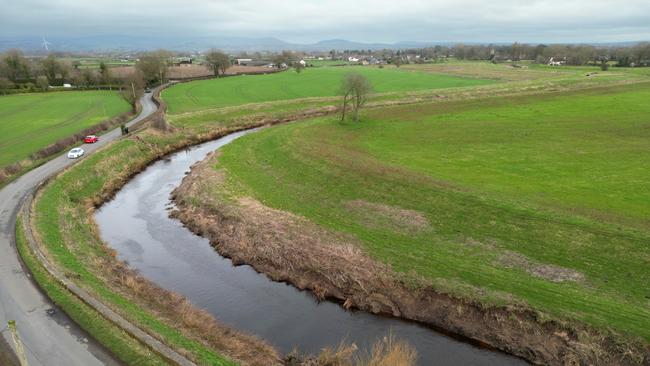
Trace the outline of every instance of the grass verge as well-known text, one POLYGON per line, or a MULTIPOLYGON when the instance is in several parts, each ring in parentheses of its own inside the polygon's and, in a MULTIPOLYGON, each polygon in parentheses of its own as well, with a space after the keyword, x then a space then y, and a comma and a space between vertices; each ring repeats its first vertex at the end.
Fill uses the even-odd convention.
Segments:
POLYGON ((125 332, 68 291, 44 269, 31 251, 25 240, 22 215, 17 218, 16 229, 16 245, 24 264, 28 267, 34 279, 49 298, 85 330, 123 362, 130 365, 169 365, 166 361, 125 332))

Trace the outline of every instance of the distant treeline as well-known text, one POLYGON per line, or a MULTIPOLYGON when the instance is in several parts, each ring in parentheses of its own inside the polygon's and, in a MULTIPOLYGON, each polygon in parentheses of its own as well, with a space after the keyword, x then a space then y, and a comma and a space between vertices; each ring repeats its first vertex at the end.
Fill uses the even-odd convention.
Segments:
POLYGON ((332 50, 326 53, 320 53, 320 55, 333 59, 345 58, 349 56, 367 56, 389 61, 398 58, 405 62, 434 62, 450 58, 462 60, 481 60, 498 62, 527 60, 539 63, 548 63, 552 60, 575 66, 593 64, 599 64, 604 61, 614 62, 615 66, 627 67, 650 66, 650 42, 642 42, 632 46, 600 47, 588 45, 549 45, 541 44, 535 45, 516 43, 509 45, 468 45, 460 44, 452 46, 438 46, 395 50, 391 49, 377 50, 348 50, 340 51, 332 50))
MULTIPOLYGON (((258 58, 271 59, 277 67, 284 64, 296 67, 297 61, 307 56, 338 60, 354 57, 369 58, 392 64, 438 62, 453 58, 461 60, 481 60, 495 62, 521 61, 525 60, 545 64, 551 62, 573 66, 597 64, 605 67, 611 64, 621 67, 633 67, 650 66, 650 42, 642 42, 632 46, 613 46, 609 47, 586 45, 534 45, 519 43, 508 45, 469 45, 439 46, 405 49, 361 50, 350 50, 308 53, 304 52, 283 51, 276 53, 262 53, 227 55, 217 50, 210 50, 201 55, 205 65, 212 69, 216 77, 231 65, 233 57, 258 59, 258 58)), ((124 74, 114 75, 110 67, 105 63, 100 61, 97 69, 81 68, 79 63, 53 53, 45 57, 27 57, 19 50, 13 49, 0 55, 0 94, 21 92, 46 91, 54 87, 69 84, 77 89, 94 88, 112 88, 115 84, 120 89, 162 83, 174 58, 182 54, 164 50, 135 54, 135 74, 124 74)))
POLYGON ((108 66, 101 62, 98 70, 87 69, 80 69, 78 63, 66 61, 53 55, 40 58, 26 58, 20 50, 13 49, 0 55, 0 94, 41 91, 47 91, 52 87, 67 84, 74 85, 76 89, 95 88, 112 88, 112 84, 119 82, 111 76, 108 66))

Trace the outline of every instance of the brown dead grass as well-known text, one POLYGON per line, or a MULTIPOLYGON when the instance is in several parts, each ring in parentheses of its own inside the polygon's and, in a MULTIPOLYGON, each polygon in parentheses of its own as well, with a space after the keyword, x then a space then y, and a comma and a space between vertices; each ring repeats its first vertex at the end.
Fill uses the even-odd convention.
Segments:
POLYGON ((409 233, 417 233, 430 229, 430 223, 426 216, 421 212, 383 204, 369 202, 362 200, 355 200, 344 203, 344 207, 353 214, 359 217, 360 221, 365 225, 372 228, 387 227, 396 232, 409 233))
MULTIPOLYGON (((197 64, 186 66, 172 66, 168 67, 167 78, 172 79, 185 79, 211 77, 215 74, 207 67, 208 66, 197 64)), ((234 65, 227 69, 226 74, 231 75, 243 73, 252 73, 273 72, 273 69, 263 67, 245 66, 238 66, 234 65)), ((124 78, 132 75, 135 71, 135 66, 121 66, 110 69, 113 76, 117 78, 124 78)))
POLYGON ((507 251, 497 259, 497 263, 506 267, 517 268, 521 269, 534 276, 553 282, 564 282, 568 281, 573 282, 581 282, 585 280, 585 275, 575 270, 554 265, 536 263, 520 253, 509 251, 507 251))
POLYGON ((293 353, 288 356, 285 361, 287 366, 412 366, 416 365, 417 359, 417 353, 414 348, 407 343, 399 340, 391 334, 375 342, 371 350, 360 352, 356 344, 343 341, 335 347, 328 347, 324 349, 316 356, 310 356, 303 358, 299 355, 293 353))

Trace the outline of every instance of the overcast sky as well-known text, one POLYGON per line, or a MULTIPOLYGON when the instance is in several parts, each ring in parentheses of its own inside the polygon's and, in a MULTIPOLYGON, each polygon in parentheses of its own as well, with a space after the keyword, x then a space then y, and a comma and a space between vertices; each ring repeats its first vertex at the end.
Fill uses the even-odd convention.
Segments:
POLYGON ((0 36, 7 37, 33 35, 60 36, 116 34, 139 35, 220 36, 275 37, 292 42, 314 42, 320 40, 338 38, 366 42, 422 41, 533 42, 601 42, 650 40, 650 0, 556 0, 552 1, 478 0, 239 0, 0 0, 0 36))

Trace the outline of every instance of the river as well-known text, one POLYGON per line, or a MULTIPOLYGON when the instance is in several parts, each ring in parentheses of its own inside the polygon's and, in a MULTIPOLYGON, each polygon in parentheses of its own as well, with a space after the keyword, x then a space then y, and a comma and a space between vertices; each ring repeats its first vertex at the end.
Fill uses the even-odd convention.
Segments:
POLYGON ((408 342, 417 349, 419 365, 524 365, 524 361, 505 354, 476 346, 415 323, 361 312, 346 311, 340 305, 330 302, 317 302, 311 294, 282 283, 274 282, 247 266, 233 266, 230 260, 220 256, 205 238, 194 235, 177 220, 169 218, 168 213, 173 206, 169 194, 181 181, 193 164, 205 158, 207 154, 251 131, 237 133, 178 152, 156 162, 137 175, 120 190, 114 198, 99 209, 95 216, 103 240, 118 251, 120 259, 124 260, 146 277, 164 288, 183 294, 194 304, 209 311, 222 323, 264 339, 285 354, 296 348, 303 353, 316 353, 326 346, 335 346, 343 340, 354 343, 363 350, 389 333, 408 342))

